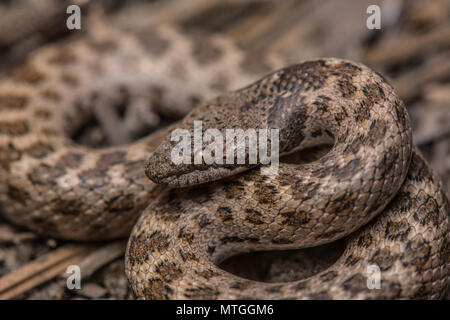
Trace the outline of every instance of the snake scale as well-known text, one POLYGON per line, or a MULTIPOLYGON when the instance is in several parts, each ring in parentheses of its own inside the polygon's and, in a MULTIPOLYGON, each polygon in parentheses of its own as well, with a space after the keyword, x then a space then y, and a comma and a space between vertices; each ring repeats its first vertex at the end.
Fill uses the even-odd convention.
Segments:
POLYGON ((189 37, 168 27, 147 32, 140 40, 115 29, 98 25, 87 35, 38 49, 24 64, 10 72, 0 83, 0 211, 13 222, 49 236, 80 241, 104 240, 128 236, 133 227, 126 254, 126 273, 136 297, 142 299, 237 299, 241 298, 278 299, 440 298, 450 282, 448 201, 436 176, 412 143, 408 115, 403 104, 383 77, 360 64, 333 58, 311 60, 267 74, 280 67, 279 62, 266 63, 265 68, 253 68, 246 55, 226 39, 189 37), (280 128, 280 152, 285 153, 326 142, 334 144, 329 152, 314 162, 303 164, 281 163, 278 174, 265 176, 247 166, 171 165, 169 130, 178 127, 191 129, 194 120, 202 120, 205 128, 280 128), (347 236, 345 251, 335 263, 324 271, 302 280, 284 283, 265 283, 240 278, 219 268, 216 264, 237 253, 258 250, 305 248, 330 242, 347 236), (106 110, 124 95, 130 103, 143 97, 155 102, 152 107, 183 115, 202 100, 181 122, 161 130, 131 144, 97 149, 76 144, 70 137, 93 116, 95 110, 106 110), (381 289, 367 288, 367 268, 370 264, 378 266, 381 272, 381 289), (223 178, 241 172, 236 176, 195 187, 193 185, 223 178))

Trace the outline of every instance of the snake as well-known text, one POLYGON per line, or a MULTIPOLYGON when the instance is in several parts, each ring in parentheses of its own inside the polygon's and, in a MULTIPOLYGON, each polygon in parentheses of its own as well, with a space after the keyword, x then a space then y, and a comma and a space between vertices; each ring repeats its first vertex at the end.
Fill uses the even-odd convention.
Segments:
MULTIPOLYGON (((141 119, 143 113, 156 115, 148 121, 154 121, 160 110, 165 114, 176 117, 185 114, 199 101, 211 98, 226 90, 234 89, 256 79, 258 70, 247 63, 248 57, 228 40, 220 37, 209 38, 194 35, 190 38, 169 26, 137 36, 128 35, 99 18, 93 19, 88 33, 61 43, 49 45, 38 49, 22 64, 9 72, 0 83, 0 202, 3 215, 14 222, 46 235, 67 240, 96 241, 128 236, 139 214, 158 192, 158 186, 145 177, 143 169, 148 156, 157 145, 162 133, 153 134, 130 145, 118 145, 124 139, 110 143, 118 146, 96 149, 75 143, 71 137, 78 134, 80 127, 91 121, 96 115, 113 114, 113 104, 143 105, 144 112, 131 117, 141 119), (236 82, 229 81, 238 71, 241 75, 236 82)), ((125 131, 114 125, 110 130, 122 139, 125 131)), ((271 68, 269 57, 266 68, 271 68)))
POLYGON ((441 298, 448 286, 450 277, 448 201, 438 178, 413 144, 407 111, 387 80, 364 65, 337 58, 314 59, 283 68, 274 60, 254 69, 254 61, 226 38, 191 37, 170 27, 149 30, 137 37, 94 21, 88 34, 39 48, 21 65, 10 71, 0 82, 0 211, 10 221, 44 235, 66 240, 93 241, 129 237, 125 258, 126 274, 137 299, 330 299, 441 298), (255 165, 172 164, 169 156, 174 145, 169 133, 177 127, 191 131, 196 120, 203 121, 203 128, 280 129, 280 155, 300 152, 310 146, 332 143, 331 150, 315 161, 303 164, 281 163, 277 174, 262 175, 255 165), (238 253, 262 250, 281 250, 319 246, 345 237, 346 247, 339 259, 326 270, 305 279, 283 283, 267 283, 241 278, 218 267, 220 262, 238 253), (72 137, 98 113, 113 114, 112 104, 150 101, 151 110, 186 115, 183 120, 131 143, 97 149, 76 143, 72 137), (374 266, 380 272, 380 285, 369 289, 367 269, 374 266))

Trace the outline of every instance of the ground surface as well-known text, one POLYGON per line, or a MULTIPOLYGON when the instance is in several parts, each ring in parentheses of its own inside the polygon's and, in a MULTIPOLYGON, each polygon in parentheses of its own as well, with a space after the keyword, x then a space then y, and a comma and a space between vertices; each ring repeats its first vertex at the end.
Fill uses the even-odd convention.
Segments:
MULTIPOLYGON (((230 36, 242 47, 255 53, 271 50, 282 55, 291 63, 320 56, 336 56, 363 62, 388 77, 407 106, 413 123, 414 139, 442 179, 448 195, 450 190, 450 1, 443 0, 418 1, 362 1, 358 0, 326 1, 289 0, 285 1, 265 0, 231 1, 224 5, 221 1, 194 0, 189 2, 179 1, 108 1, 108 16, 114 23, 131 30, 148 30, 152 25, 166 22, 179 24, 183 28, 197 28, 230 36), (382 30, 368 30, 365 23, 368 16, 365 11, 369 3, 382 5, 382 30)), ((42 284, 33 284, 13 295, 19 299, 132 299, 124 272, 123 255, 123 243, 101 251, 107 244, 94 244, 89 253, 99 254, 106 252, 106 258, 96 260, 104 262, 97 264, 90 263, 91 276, 83 278, 82 290, 68 290, 63 272, 55 271, 56 276, 42 284)), ((319 271, 339 253, 339 245, 299 252, 269 253, 259 253, 236 258, 223 264, 227 269, 250 278, 269 281, 282 281, 308 276, 301 271, 310 259, 315 259, 326 251, 328 255, 314 272, 319 271), (290 259, 291 270, 277 270, 277 262, 281 259, 290 259)), ((0 276, 4 276, 24 265, 67 244, 54 239, 43 238, 26 230, 13 226, 0 218, 0 276)), ((0 47, 0 77, 12 66, 20 62, 33 48, 66 36, 63 31, 58 32, 57 26, 50 26, 54 32, 17 40, 0 47)))

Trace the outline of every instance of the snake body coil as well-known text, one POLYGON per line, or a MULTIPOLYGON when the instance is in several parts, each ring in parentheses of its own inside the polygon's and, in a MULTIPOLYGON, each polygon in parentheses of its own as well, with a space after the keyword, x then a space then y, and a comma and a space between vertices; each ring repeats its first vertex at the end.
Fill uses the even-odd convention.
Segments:
MULTIPOLYGON (((317 161, 302 165, 281 163, 277 174, 265 176, 254 170, 230 180, 207 185, 198 190, 168 190, 146 209, 133 230, 127 250, 127 272, 135 293, 142 298, 256 298, 261 299, 284 298, 437 298, 445 288, 449 275, 448 236, 448 203, 435 178, 420 154, 412 146, 409 119, 405 108, 388 83, 379 75, 362 65, 339 59, 317 59, 282 69, 241 90, 226 94, 201 105, 188 114, 178 127, 193 131, 193 121, 202 120, 203 130, 215 128, 223 132, 227 129, 274 128, 280 131, 280 152, 285 154, 306 146, 312 146, 334 138, 333 148, 317 161), (336 263, 321 273, 296 282, 272 284, 246 280, 230 274, 217 267, 220 262, 234 254, 258 250, 305 248, 333 241, 350 234, 345 251, 336 263), (373 265, 381 271, 381 289, 371 291, 367 284, 368 272, 373 265)), ((210 181, 247 169, 242 165, 172 164, 171 151, 175 144, 169 135, 154 152, 146 168, 147 175, 156 182, 181 187, 210 181)))
MULTIPOLYGON (((64 239, 89 241, 118 238, 127 236, 140 213, 158 193, 158 187, 146 178, 143 169, 148 156, 164 136, 160 131, 132 144, 100 149, 94 149, 74 143, 70 137, 98 114, 114 115, 113 104, 151 101, 153 110, 172 115, 184 115, 196 101, 214 97, 224 90, 237 88, 254 80, 258 73, 241 67, 247 57, 225 38, 189 38, 169 27, 145 33, 139 43, 135 38, 97 20, 93 20, 94 24, 87 29, 91 32, 80 39, 48 46, 38 50, 21 66, 13 70, 0 84, 0 203, 2 213, 12 221, 46 235, 64 239), (233 82, 229 80, 239 71, 240 77, 233 82)), ((122 133, 118 126, 109 129, 120 139, 122 133)))
POLYGON ((202 120, 204 128, 276 128, 280 129, 280 151, 284 153, 321 143, 335 141, 332 150, 317 161, 302 165, 281 163, 278 175, 261 176, 258 170, 251 170, 228 180, 204 185, 199 189, 165 189, 148 180, 144 173, 144 161, 153 153, 145 173, 156 182, 178 187, 216 180, 250 168, 240 165, 223 167, 200 165, 172 166, 169 152, 173 145, 164 130, 129 145, 96 150, 76 144, 68 137, 93 116, 92 105, 101 108, 121 99, 120 95, 158 99, 158 105, 172 106, 174 113, 183 114, 198 100, 210 99, 221 92, 242 87, 254 80, 257 73, 244 68, 245 55, 223 39, 209 42, 189 41, 169 28, 146 35, 147 47, 111 28, 95 28, 95 32, 83 39, 41 49, 27 62, 0 82, 0 209, 8 219, 41 233, 60 238, 87 241, 127 236, 139 213, 144 210, 130 237, 126 257, 126 269, 131 286, 139 298, 439 298, 450 281, 448 202, 436 177, 412 144, 408 116, 402 103, 384 79, 364 66, 340 59, 320 59, 306 62, 280 70, 243 89, 227 93, 197 107, 177 126, 191 129, 194 120, 202 120), (269 284, 246 280, 230 274, 217 267, 219 262, 235 253, 260 250, 310 247, 338 239, 348 235, 346 251, 330 268, 309 278, 290 283, 269 284), (381 290, 368 290, 366 268, 374 264, 381 269, 381 290), (211 45, 208 56, 198 48, 211 45))

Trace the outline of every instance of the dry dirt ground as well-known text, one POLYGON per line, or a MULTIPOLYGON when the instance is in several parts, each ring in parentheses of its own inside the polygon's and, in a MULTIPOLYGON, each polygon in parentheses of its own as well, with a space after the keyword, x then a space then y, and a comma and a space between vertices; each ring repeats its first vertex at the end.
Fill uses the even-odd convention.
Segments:
MULTIPOLYGON (((186 29, 197 29, 224 34, 234 39, 241 47, 254 53, 256 60, 258 53, 270 50, 281 55, 290 63, 321 56, 335 56, 360 61, 388 77, 407 106, 413 123, 414 139, 442 179, 448 195, 450 192, 450 0, 416 0, 366 1, 356 0, 322 1, 294 0, 279 1, 271 0, 222 1, 216 0, 169 1, 146 1, 103 0, 110 22, 134 32, 148 29, 160 23, 175 23, 186 29), (366 26, 366 9, 369 4, 379 4, 382 9, 382 30, 369 30, 366 26)), ((40 257, 61 255, 70 244, 43 237, 12 225, 0 217, 0 278, 5 276, 31 262, 31 267, 7 279, 16 287, 3 290, 0 282, 0 298, 9 290, 8 297, 18 299, 132 299, 124 272, 123 253, 124 242, 90 245, 72 259, 84 262, 89 272, 83 277, 81 290, 67 290, 66 285, 65 265, 45 265, 40 257), (39 275, 49 280, 39 281, 39 275)), ((314 272, 318 272, 339 255, 340 243, 321 248, 290 252, 256 253, 235 258, 224 263, 224 268, 250 278, 268 281, 287 280, 309 276, 301 272, 312 261, 325 255, 327 259, 320 259, 314 272), (290 270, 279 270, 277 265, 280 260, 289 260, 290 270)), ((53 7, 46 24, 37 30, 18 29, 4 43, 0 43, 0 77, 25 58, 32 49, 70 35, 61 26, 66 11, 53 7)), ((0 31, 6 22, 0 19, 0 31)))

